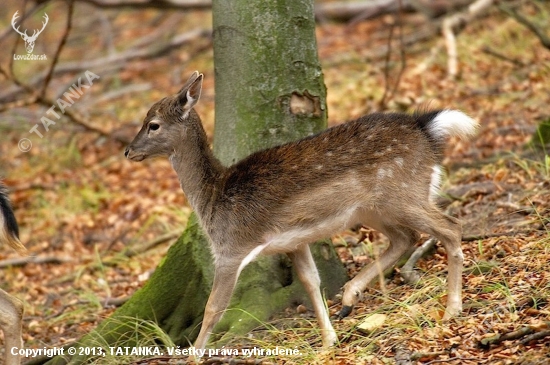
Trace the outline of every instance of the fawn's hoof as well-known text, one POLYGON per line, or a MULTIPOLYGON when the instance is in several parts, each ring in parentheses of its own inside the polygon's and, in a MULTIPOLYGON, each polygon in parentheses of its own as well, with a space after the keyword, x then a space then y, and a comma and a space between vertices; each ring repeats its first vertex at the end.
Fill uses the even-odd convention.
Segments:
POLYGON ((462 306, 458 306, 454 307, 448 307, 446 310, 442 319, 443 321, 447 321, 457 317, 459 317, 462 312, 462 306))
POLYGON ((329 348, 334 346, 338 342, 338 338, 335 331, 333 329, 330 333, 324 336, 323 335, 322 343, 324 348, 329 348))
POLYGON ((339 313, 338 318, 341 319, 345 318, 346 317, 352 312, 353 306, 343 305, 341 310, 339 313))

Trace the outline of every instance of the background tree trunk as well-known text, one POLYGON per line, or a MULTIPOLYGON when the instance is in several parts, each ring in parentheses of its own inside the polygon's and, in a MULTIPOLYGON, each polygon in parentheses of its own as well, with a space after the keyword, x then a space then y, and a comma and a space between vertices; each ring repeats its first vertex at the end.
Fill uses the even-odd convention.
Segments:
POLYGON ((313 12, 313 1, 307 0, 293 1, 259 2, 253 6, 246 0, 223 0, 214 2, 213 7, 216 118, 215 122, 214 147, 215 155, 228 166, 255 151, 305 137, 326 128, 327 111, 325 102, 326 94, 321 68, 317 53, 313 12))
MULTIPOLYGON (((307 136, 326 128, 327 111, 325 102, 326 93, 316 47, 313 0, 291 0, 272 2, 260 2, 253 5, 248 0, 225 0, 213 2, 216 105, 215 153, 226 166, 255 151, 307 136)), ((79 344, 84 347, 133 346, 141 335, 136 329, 134 318, 156 321, 176 344, 185 347, 190 346, 198 333, 213 277, 212 261, 207 241, 193 215, 184 233, 173 246, 145 286, 92 333, 82 338, 79 344)), ((214 330, 221 335, 212 337, 224 342, 235 334, 243 335, 269 319, 272 314, 299 303, 309 303, 304 290, 292 271, 289 258, 281 255, 261 258, 248 265, 241 274, 229 309, 214 330)), ((326 295, 331 298, 347 280, 347 274, 331 243, 327 241, 315 243, 312 248, 326 295)), ((62 364, 68 360, 58 357, 51 363, 62 364)), ((73 362, 80 363, 86 359, 72 357, 73 362)))
MULTIPOLYGON (((214 139, 214 153, 224 164, 229 165, 256 151, 304 137, 325 129, 327 125, 326 90, 318 57, 315 30, 313 0, 296 0, 259 2, 252 6, 248 0, 222 0, 213 2, 213 10, 216 117, 214 139)), ((300 283, 289 270, 289 262, 286 256, 263 257, 249 265, 241 274, 230 308, 241 308, 226 313, 216 328, 216 332, 246 333, 258 324, 254 318, 266 321, 272 314, 296 303, 309 302, 300 283)), ((347 279, 347 275, 331 244, 326 242, 320 242, 311 246, 321 277, 323 287, 329 297, 335 295, 347 279)))

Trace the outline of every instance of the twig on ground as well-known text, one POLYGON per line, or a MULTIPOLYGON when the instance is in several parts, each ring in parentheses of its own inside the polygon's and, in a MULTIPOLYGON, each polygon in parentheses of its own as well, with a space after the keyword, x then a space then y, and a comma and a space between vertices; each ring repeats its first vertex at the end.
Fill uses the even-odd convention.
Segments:
POLYGON ((110 297, 100 301, 102 303, 104 308, 113 307, 118 307, 122 305, 128 301, 131 297, 131 295, 126 295, 128 296, 124 296, 116 298, 112 298, 110 297))
POLYGON ((31 263, 36 264, 52 263, 57 264, 61 264, 65 263, 72 262, 72 259, 68 258, 53 256, 32 256, 28 257, 0 260, 0 268, 12 267, 15 266, 23 266, 31 263))
POLYGON ((428 238, 421 246, 417 248, 407 261, 405 265, 401 268, 400 273, 406 283, 410 285, 416 285, 420 280, 420 276, 414 270, 414 268, 419 259, 425 256, 429 250, 431 250, 438 241, 433 237, 428 238))
POLYGON ((177 238, 181 235, 182 231, 180 230, 174 230, 158 237, 150 241, 130 247, 129 247, 123 251, 123 254, 128 257, 131 257, 141 253, 145 252, 154 247, 163 243, 177 238))
POLYGON ((534 341, 550 336, 550 330, 545 330, 527 336, 527 337, 520 341, 520 342, 522 345, 526 345, 531 342, 534 341))
POLYGON ((454 14, 445 18, 442 24, 442 32, 444 37, 448 55, 448 76, 455 79, 458 74, 458 56, 455 32, 459 32, 458 27, 463 27, 487 10, 491 6, 493 5, 493 0, 477 0, 470 5, 466 11, 454 14))
POLYGON ((525 66, 525 63, 521 60, 509 57, 493 49, 488 46, 483 46, 481 50, 485 53, 504 61, 509 62, 517 66, 525 66))
POLYGON ((422 359, 431 358, 443 355, 448 355, 450 351, 447 349, 444 350, 431 352, 415 352, 410 355, 411 360, 418 361, 416 360, 422 359))
POLYGON ((497 345, 505 341, 511 341, 519 339, 526 336, 528 336, 519 343, 524 345, 531 341, 540 339, 550 335, 550 330, 547 328, 550 327, 550 322, 545 322, 541 325, 537 326, 525 326, 518 329, 514 331, 502 334, 497 334, 493 336, 485 338, 480 341, 480 345, 484 347, 488 347, 492 345, 497 345))
POLYGON ((434 360, 424 363, 424 365, 429 365, 439 363, 448 363, 456 361, 478 361, 481 359, 473 357, 469 358, 457 356, 458 357, 451 357, 447 359, 438 359, 434 360))
MULTIPOLYGON (((341 1, 319 2, 315 3, 315 16, 320 21, 330 20, 343 21, 349 21, 351 25, 366 20, 397 11, 399 8, 399 0, 371 0, 369 1, 341 1)), ((458 8, 468 5, 472 0, 435 1, 428 1, 404 0, 401 5, 403 10, 407 12, 419 12, 430 18, 436 17, 458 8)))

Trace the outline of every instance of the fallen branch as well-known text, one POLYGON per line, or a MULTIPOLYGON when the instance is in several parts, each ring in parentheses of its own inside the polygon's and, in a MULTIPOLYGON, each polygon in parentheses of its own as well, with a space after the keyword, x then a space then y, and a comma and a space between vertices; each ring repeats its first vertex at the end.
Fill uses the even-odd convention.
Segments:
POLYGON ((481 50, 482 50, 482 52, 490 55, 504 61, 509 62, 517 66, 525 66, 524 62, 518 59, 509 57, 493 49, 488 46, 483 46, 481 50))
POLYGON ((0 261, 0 268, 12 267, 17 266, 24 266, 28 264, 43 264, 48 263, 61 264, 65 263, 72 262, 72 258, 68 258, 53 256, 29 256, 29 257, 6 259, 0 261))
POLYGON ((504 12, 518 22, 526 27, 537 36, 540 41, 545 48, 550 49, 550 37, 547 36, 545 30, 541 27, 539 27, 533 22, 528 18, 521 14, 511 7, 510 7, 503 3, 499 3, 497 6, 500 10, 504 12))
POLYGON ((102 303, 104 308, 113 307, 118 307, 122 305, 128 301, 131 297, 131 295, 126 295, 128 296, 124 296, 116 298, 112 298, 110 297, 100 301, 102 303))
MULTIPOLYGON (((429 365, 439 363, 445 363, 445 364, 456 361, 479 361, 482 359, 480 358, 472 357, 470 358, 458 356, 454 357, 451 357, 447 359, 440 359, 434 360, 424 363, 424 365, 429 365)), ((460 364, 460 363, 461 362, 457 363, 460 364)))
POLYGON ((459 33, 459 28, 463 28, 470 22, 485 12, 489 7, 493 5, 493 0, 478 0, 468 6, 467 11, 454 14, 444 19, 442 25, 442 32, 444 37, 448 55, 448 76, 454 79, 458 74, 458 56, 455 32, 459 33))
POLYGON ((528 336, 524 339, 519 342, 523 345, 526 345, 531 342, 534 341, 539 340, 546 337, 550 336, 550 330, 542 330, 544 331, 537 332, 528 336))
MULTIPOLYGON (((347 1, 325 2, 317 2, 315 5, 315 18, 322 21, 325 20, 347 21, 351 20, 351 24, 398 11, 400 7, 399 0, 372 0, 368 1, 347 1)), ((449 0, 429 1, 403 0, 401 5, 404 12, 419 12, 423 14, 428 18, 433 18, 441 15, 458 8, 463 7, 471 3, 471 0, 449 0)))
POLYGON ((434 237, 430 237, 429 239, 424 242, 421 246, 417 248, 407 261, 405 265, 401 268, 400 273, 406 283, 410 285, 416 285, 420 280, 420 276, 414 270, 414 268, 419 259, 423 257, 433 248, 437 241, 434 237))
POLYGON ((147 251, 165 242, 178 238, 182 234, 182 230, 174 230, 158 237, 150 241, 131 247, 129 247, 122 252, 127 257, 132 257, 139 254, 147 251))
POLYGON ((488 347, 492 345, 497 345, 505 341, 511 341, 519 339, 523 337, 529 336, 520 342, 524 345, 531 341, 540 339, 550 335, 550 330, 548 329, 550 326, 550 322, 546 321, 540 325, 525 326, 518 329, 514 331, 502 334, 496 334, 492 336, 480 340, 480 346, 484 347, 488 347))

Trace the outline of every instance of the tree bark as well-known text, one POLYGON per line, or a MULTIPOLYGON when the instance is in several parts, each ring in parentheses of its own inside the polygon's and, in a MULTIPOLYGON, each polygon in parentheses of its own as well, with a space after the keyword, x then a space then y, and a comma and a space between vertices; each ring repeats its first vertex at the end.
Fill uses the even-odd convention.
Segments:
MULTIPOLYGON (((216 114, 214 140, 214 153, 226 165, 232 164, 253 152, 307 136, 325 129, 327 124, 326 91, 317 52, 313 0, 261 2, 252 7, 247 0, 221 0, 213 2, 214 62, 215 66, 216 114)), ((241 275, 230 308, 238 308, 243 310, 228 310, 214 331, 221 333, 228 332, 221 342, 225 342, 233 333, 246 333, 273 314, 296 303, 309 302, 301 285, 289 269, 289 261, 285 256, 261 257, 248 266, 241 275)), ((347 279, 347 275, 331 244, 323 241, 311 246, 320 273, 322 285, 329 297, 335 295, 347 279)))
MULTIPOLYGON (((216 102, 215 153, 222 163, 229 165, 255 151, 310 135, 325 128, 327 118, 326 93, 316 47, 313 8, 313 0, 292 0, 251 3, 245 0, 219 0, 214 3, 214 49, 216 102)), ((175 344, 184 347, 190 346, 198 333, 213 279, 212 260, 206 238, 202 233, 196 219, 193 215, 184 233, 173 246, 145 286, 94 331, 78 343, 83 347, 133 346, 142 334, 137 331, 134 319, 155 321, 170 337, 175 344)), ((309 303, 304 290, 291 268, 290 260, 284 255, 260 258, 248 265, 241 274, 230 307, 216 327, 212 339, 220 344, 238 334, 243 335, 268 320, 272 314, 299 303, 309 303)), ((318 242, 311 247, 327 297, 337 293, 347 279, 347 274, 330 242, 318 242)), ((69 359, 58 357, 51 363, 64 364, 69 359)), ((73 357, 71 361, 82 363, 86 359, 73 357)))
POLYGON ((317 54, 313 13, 313 1, 306 0, 294 1, 271 1, 259 2, 253 6, 247 0, 221 0, 213 3, 213 19, 216 104, 216 124, 214 138, 214 152, 223 163, 229 165, 257 150, 277 145, 321 131, 326 127, 327 110, 325 102, 326 94, 321 68, 317 54))

